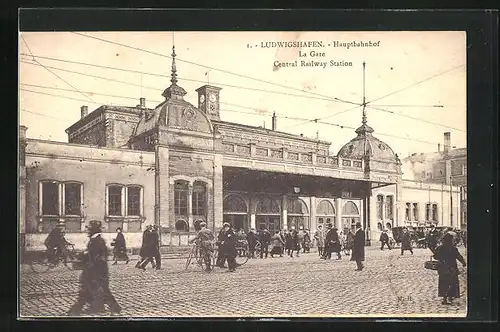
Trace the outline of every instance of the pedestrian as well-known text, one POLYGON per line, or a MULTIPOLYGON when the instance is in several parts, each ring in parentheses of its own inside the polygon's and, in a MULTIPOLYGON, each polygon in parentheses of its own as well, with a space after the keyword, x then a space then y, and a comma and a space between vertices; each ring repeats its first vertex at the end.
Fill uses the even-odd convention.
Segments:
POLYGON ((403 231, 401 245, 401 256, 404 255, 404 251, 407 250, 409 250, 412 256, 413 254, 413 249, 411 243, 411 236, 407 228, 405 227, 404 226, 403 231))
POLYGON ((139 253, 139 257, 140 257, 135 267, 138 268, 145 270, 145 268, 141 265, 147 260, 148 260, 149 255, 148 251, 149 247, 149 243, 148 245, 149 240, 150 232, 152 228, 152 225, 147 225, 146 228, 143 233, 141 247, 139 253))
POLYGON ((229 226, 229 223, 225 222, 217 237, 217 241, 216 243, 219 247, 218 255, 216 261, 216 266, 222 268, 228 268, 225 266, 226 258, 225 253, 224 253, 222 245, 223 238, 225 237, 225 225, 228 224, 229 226))
POLYGON ((363 263, 362 263, 365 259, 365 234, 361 226, 361 222, 357 222, 355 228, 356 226, 356 231, 354 235, 353 247, 352 250, 351 261, 356 261, 357 269, 354 271, 361 271, 364 267, 363 263))
POLYGON ((432 224, 430 227, 430 229, 427 235, 427 247, 432 251, 430 252, 434 253, 438 243, 439 234, 434 225, 432 224))
POLYGON ((255 258, 255 248, 258 241, 258 238, 256 234, 255 233, 255 229, 253 228, 251 228, 246 237, 249 249, 249 253, 248 254, 250 258, 255 258))
POLYGON ((101 228, 101 222, 96 220, 89 221, 88 232, 89 240, 86 251, 82 257, 84 264, 82 272, 80 276, 80 288, 77 301, 73 304, 68 312, 68 316, 77 316, 81 314, 85 305, 90 304, 89 313, 96 314, 104 311, 106 303, 113 314, 119 314, 122 310, 109 289, 109 275, 107 257, 108 259, 108 253, 105 241, 102 237, 101 228))
POLYGON ((270 252, 270 256, 274 259, 274 255, 279 254, 280 257, 282 257, 282 249, 285 244, 280 235, 280 231, 276 229, 275 233, 272 238, 272 248, 270 252))
POLYGON ((296 257, 299 257, 299 255, 301 247, 300 243, 299 234, 295 228, 292 228, 292 235, 291 233, 292 239, 292 253, 291 257, 293 258, 293 252, 296 251, 296 257))
POLYGON ((259 240, 261 244, 261 247, 260 258, 267 258, 268 254, 269 246, 270 245, 272 236, 271 235, 267 228, 265 228, 259 232, 259 240))
POLYGON ((453 235, 448 233, 444 235, 441 245, 437 247, 434 254, 434 258, 439 261, 438 270, 438 296, 443 298, 442 304, 446 305, 451 304, 453 299, 460 297, 460 291, 458 275, 459 273, 457 265, 457 259, 465 268, 466 263, 463 257, 453 243, 453 235))
POLYGON ((350 255, 352 249, 354 244, 354 238, 355 230, 354 226, 350 228, 352 229, 347 230, 346 239, 346 245, 345 247, 346 251, 346 255, 350 255))
POLYGON ((116 237, 111 244, 113 248, 113 258, 114 262, 113 265, 117 265, 118 260, 125 260, 127 265, 129 262, 129 258, 128 258, 126 245, 125 238, 120 227, 119 226, 116 230, 117 234, 116 237))
POLYGON ((160 243, 160 229, 158 225, 153 225, 153 230, 151 236, 151 245, 152 255, 153 257, 155 262, 155 266, 156 270, 161 270, 161 265, 160 243))
POLYGON ((232 229, 230 224, 226 222, 223 225, 224 232, 223 232, 221 240, 221 248, 225 258, 228 263, 228 272, 235 272, 237 264, 235 259, 237 255, 236 246, 236 240, 234 232, 232 229))
MULTIPOLYGON (((305 237, 305 232, 302 226, 300 226, 297 234, 298 236, 298 240, 300 244, 301 248, 303 248, 303 252, 305 253, 305 247, 304 243, 305 237)), ((298 252, 297 255, 298 257, 298 252)))
POLYGON ((159 255, 159 239, 157 231, 153 227, 152 225, 149 225, 146 233, 143 239, 143 251, 142 256, 144 257, 140 263, 139 268, 145 271, 148 264, 151 263, 153 268, 159 269, 157 265, 159 263, 161 269, 161 259, 156 260, 159 255))
POLYGON ((324 237, 325 235, 323 230, 322 225, 319 225, 316 232, 315 233, 314 238, 316 242, 318 250, 318 254, 321 258, 323 256, 324 242, 324 237))
POLYGON ((281 251, 280 256, 281 258, 285 251, 286 241, 286 235, 284 230, 280 230, 280 238, 282 241, 284 245, 281 247, 281 251))
POLYGON ((380 236, 381 248, 379 249, 383 250, 385 245, 387 245, 388 249, 391 250, 392 250, 389 243, 389 237, 387 233, 387 230, 384 229, 381 234, 380 236))
POLYGON ((304 240, 303 244, 304 248, 304 253, 308 253, 310 252, 311 242, 311 237, 309 229, 305 229, 304 232, 304 240))
POLYGON ((293 242, 292 229, 290 229, 285 235, 285 247, 288 256, 293 257, 293 242))

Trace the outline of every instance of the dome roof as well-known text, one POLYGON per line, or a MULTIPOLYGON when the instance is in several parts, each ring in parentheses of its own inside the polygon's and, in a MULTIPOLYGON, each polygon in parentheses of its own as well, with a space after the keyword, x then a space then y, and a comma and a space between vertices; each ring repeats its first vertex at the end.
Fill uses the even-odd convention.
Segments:
POLYGON ((159 105, 152 111, 144 111, 136 128, 134 134, 136 136, 148 131, 158 126, 162 126, 179 129, 207 133, 213 133, 212 125, 206 114, 189 103, 181 99, 168 99, 159 105))
POLYGON ((390 146, 372 135, 374 130, 364 122, 363 125, 356 130, 357 136, 341 148, 338 153, 338 156, 342 158, 353 159, 360 159, 366 156, 369 156, 374 159, 390 160, 396 162, 398 158, 390 146))
POLYGON ((187 94, 183 88, 177 85, 177 78, 175 60, 176 55, 174 45, 172 56, 172 64, 171 85, 161 94, 167 99, 152 111, 146 110, 141 114, 141 118, 134 131, 134 137, 148 131, 158 126, 162 126, 179 129, 207 133, 213 133, 213 128, 211 122, 206 114, 182 98, 187 94))

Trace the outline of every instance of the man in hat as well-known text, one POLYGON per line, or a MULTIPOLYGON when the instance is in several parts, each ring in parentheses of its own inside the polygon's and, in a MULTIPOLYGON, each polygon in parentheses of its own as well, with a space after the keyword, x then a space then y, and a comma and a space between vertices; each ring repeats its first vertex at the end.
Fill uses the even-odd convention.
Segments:
POLYGON ((365 234, 361 226, 361 222, 357 222, 355 228, 356 226, 356 231, 354 235, 354 241, 352 250, 351 261, 355 261, 357 265, 357 269, 354 271, 361 271, 364 267, 363 263, 362 263, 365 259, 365 234))
POLYGON ((207 272, 212 270, 212 265, 211 260, 214 249, 214 236, 212 232, 206 227, 206 222, 201 222, 199 225, 201 229, 200 229, 195 237, 189 241, 190 244, 196 241, 199 241, 199 245, 202 250, 202 253, 206 267, 207 272))
POLYGON ((427 235, 427 245, 433 254, 434 253, 438 243, 439 233, 435 227, 435 225, 433 224, 431 224, 430 229, 427 235))
POLYGON ((385 245, 387 245, 388 249, 390 250, 392 249, 389 244, 389 237, 387 233, 387 230, 384 229, 381 234, 380 236, 381 248, 379 249, 383 250, 385 245))
POLYGON ((235 259, 237 255, 236 244, 236 238, 233 230, 228 222, 223 224, 223 228, 224 232, 222 233, 221 240, 221 249, 219 253, 222 252, 228 263, 228 272, 235 272, 237 264, 235 259))
POLYGON ((105 241, 102 237, 101 228, 101 221, 93 220, 89 222, 88 230, 89 240, 86 252, 82 258, 85 263, 83 270, 80 277, 80 289, 77 301, 69 310, 68 315, 72 316, 81 314, 83 307, 86 303, 90 304, 90 313, 93 314, 103 312, 105 303, 109 306, 112 313, 120 313, 121 309, 112 294, 109 288, 109 275, 107 258, 108 254, 105 241))
POLYGON ((65 224, 60 222, 52 230, 49 234, 44 242, 46 248, 47 256, 50 261, 54 261, 57 260, 57 257, 67 257, 68 253, 66 246, 72 244, 66 240, 64 236, 65 234, 64 230, 65 224))
POLYGON ((226 257, 224 252, 223 251, 222 243, 226 229, 226 226, 230 226, 230 224, 226 222, 224 222, 223 226, 219 233, 217 237, 217 242, 216 242, 219 247, 217 260, 216 261, 216 266, 220 267, 221 268, 226 268, 225 264, 226 260, 226 257))

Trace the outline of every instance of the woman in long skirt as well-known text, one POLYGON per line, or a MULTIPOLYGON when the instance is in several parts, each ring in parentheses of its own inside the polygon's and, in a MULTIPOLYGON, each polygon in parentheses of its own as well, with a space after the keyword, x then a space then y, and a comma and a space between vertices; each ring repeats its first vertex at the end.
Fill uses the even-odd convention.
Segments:
POLYGON ((453 235, 447 233, 442 240, 442 245, 437 248, 433 257, 440 262, 438 269, 439 280, 438 278, 438 296, 443 298, 442 304, 451 304, 452 299, 460 297, 460 291, 458 275, 459 273, 457 265, 457 259, 465 268, 466 264, 464 259, 453 244, 453 235))

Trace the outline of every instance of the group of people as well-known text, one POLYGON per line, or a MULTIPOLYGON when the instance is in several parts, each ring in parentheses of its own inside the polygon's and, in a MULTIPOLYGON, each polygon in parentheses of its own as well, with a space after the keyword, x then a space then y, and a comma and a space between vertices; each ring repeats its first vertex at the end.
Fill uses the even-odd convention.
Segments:
MULTIPOLYGON (((84 264, 80 279, 80 289, 77 300, 67 314, 72 315, 79 315, 86 304, 90 305, 89 313, 103 312, 105 303, 109 306, 112 313, 118 313, 122 310, 109 290, 108 251, 101 232, 101 221, 91 220, 88 227, 89 242, 85 251, 79 258, 84 264)), ((457 260, 465 267, 465 260, 456 248, 453 232, 446 232, 443 237, 432 227, 427 236, 428 247, 439 262, 438 271, 439 276, 438 287, 438 296, 443 298, 442 304, 450 304, 453 299, 460 297, 457 260)), ((306 248, 306 243, 310 244, 311 240, 308 230, 291 228, 288 232, 277 230, 273 236, 267 229, 256 232, 253 228, 246 236, 249 247, 249 254, 254 257, 257 240, 261 245, 261 258, 277 255, 281 257, 286 253, 292 257, 295 251, 299 254, 300 250, 306 248), (267 248, 272 244, 270 253, 267 248)), ((203 253, 207 269, 213 269, 211 259, 216 243, 220 250, 215 265, 223 269, 227 260, 228 272, 235 272, 237 265, 236 261, 237 251, 237 236, 229 223, 225 222, 216 239, 203 221, 195 238, 191 239, 190 243, 197 241, 203 253)), ((140 259, 136 266, 144 270, 150 261, 155 269, 161 269, 161 259, 159 249, 159 234, 157 226, 148 226, 143 235, 143 241, 140 253, 140 259)), ((318 249, 318 253, 322 259, 331 258, 331 253, 337 253, 337 259, 341 258, 341 236, 331 224, 327 224, 325 233, 320 225, 314 236, 318 249)), ((351 242, 351 260, 356 262, 356 271, 364 270, 365 250, 365 233, 358 221, 353 230, 348 230, 344 236, 351 242)), ((64 229, 59 225, 48 236, 45 243, 49 255, 55 257, 64 253, 65 248, 69 243, 64 237, 64 229)), ((124 235, 119 227, 116 238, 112 241, 114 266, 119 259, 129 262, 124 235)), ((401 255, 408 249, 413 255, 409 233, 407 229, 403 231, 401 255)), ((382 232, 380 239, 382 243, 382 250, 385 244, 391 250, 387 232, 382 232)))

